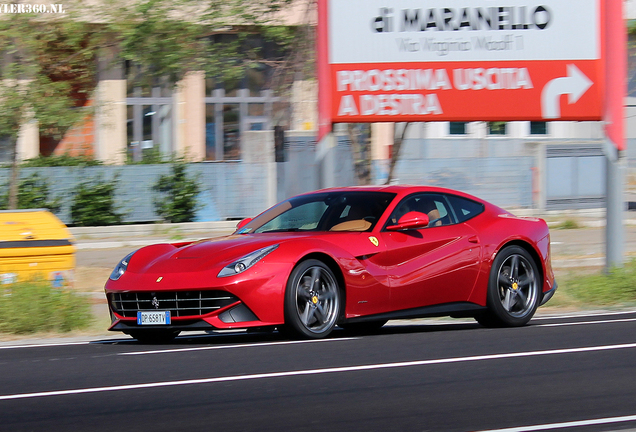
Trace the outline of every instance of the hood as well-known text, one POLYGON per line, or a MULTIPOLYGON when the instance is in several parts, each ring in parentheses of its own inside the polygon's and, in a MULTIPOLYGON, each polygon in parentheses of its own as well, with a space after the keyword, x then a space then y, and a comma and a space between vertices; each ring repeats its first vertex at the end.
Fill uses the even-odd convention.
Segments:
POLYGON ((178 260, 203 258, 213 256, 218 258, 228 256, 236 256, 236 258, 240 258, 245 250, 245 254, 250 252, 275 243, 275 241, 259 238, 250 237, 243 235, 231 235, 231 236, 209 239, 200 240, 178 249, 171 257, 178 260))
POLYGON ((171 245, 167 244, 158 244, 145 247, 137 251, 130 260, 128 271, 140 273, 173 273, 219 269, 256 250, 275 244, 279 244, 289 240, 289 234, 282 233, 273 235, 234 235, 210 239, 204 239, 182 246, 178 244, 171 245))
MULTIPOLYGON (((287 250, 284 254, 285 258, 293 260, 299 255, 303 255, 312 249, 323 250, 329 244, 347 254, 353 257, 361 255, 377 253, 379 248, 369 241, 370 233, 296 233, 277 233, 233 235, 217 238, 200 240, 186 245, 157 244, 145 247, 136 252, 131 259, 128 270, 139 273, 173 273, 193 271, 218 270, 255 251, 274 244, 283 245, 288 244, 288 247, 280 247, 279 251, 287 250)), ((281 255, 273 253, 270 258, 277 256, 281 259, 281 255)))

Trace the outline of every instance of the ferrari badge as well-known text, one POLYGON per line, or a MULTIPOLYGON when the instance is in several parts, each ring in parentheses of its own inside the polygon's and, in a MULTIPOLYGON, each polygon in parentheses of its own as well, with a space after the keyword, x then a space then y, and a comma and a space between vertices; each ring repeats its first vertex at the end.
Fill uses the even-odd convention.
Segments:
POLYGON ((379 245, 379 243, 378 239, 374 236, 370 236, 369 239, 374 246, 378 247, 379 245))

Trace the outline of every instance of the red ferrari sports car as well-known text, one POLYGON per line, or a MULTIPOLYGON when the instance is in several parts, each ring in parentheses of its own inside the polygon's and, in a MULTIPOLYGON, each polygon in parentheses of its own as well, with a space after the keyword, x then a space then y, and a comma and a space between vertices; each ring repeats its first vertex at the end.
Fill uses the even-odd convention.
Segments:
POLYGON ((112 319, 110 330, 124 332, 141 341, 169 341, 182 331, 248 328, 275 328, 304 338, 324 338, 337 326, 361 331, 379 329, 387 320, 437 316, 472 317, 485 326, 522 326, 530 320, 537 308, 552 297, 557 287, 550 261, 550 239, 548 227, 542 219, 517 217, 505 210, 465 193, 442 188, 411 186, 376 186, 327 189, 297 196, 280 203, 252 219, 242 220, 233 235, 185 243, 159 244, 144 247, 125 257, 115 268, 105 286, 112 319))

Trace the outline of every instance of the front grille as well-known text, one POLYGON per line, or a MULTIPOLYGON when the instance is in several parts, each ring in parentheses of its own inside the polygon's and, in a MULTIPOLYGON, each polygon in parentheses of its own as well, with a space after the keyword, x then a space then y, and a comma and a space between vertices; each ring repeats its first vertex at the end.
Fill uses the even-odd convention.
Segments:
POLYGON ((144 292, 134 292, 112 293, 109 300, 114 311, 124 317, 137 317, 137 311, 162 310, 169 310, 172 317, 188 317, 204 315, 237 302, 238 298, 224 291, 204 291, 144 292))

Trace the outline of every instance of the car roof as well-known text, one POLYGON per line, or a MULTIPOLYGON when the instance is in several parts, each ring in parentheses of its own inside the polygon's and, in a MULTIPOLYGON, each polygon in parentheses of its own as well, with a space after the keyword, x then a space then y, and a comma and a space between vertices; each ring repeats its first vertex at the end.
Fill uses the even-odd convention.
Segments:
POLYGON ((323 189, 307 193, 301 195, 307 195, 316 193, 333 192, 349 192, 356 191, 379 192, 383 192, 394 193, 400 196, 404 196, 412 193, 419 192, 444 193, 461 196, 480 202, 485 203, 485 201, 469 194, 456 190, 434 186, 418 185, 401 185, 372 185, 358 186, 340 187, 323 189))

